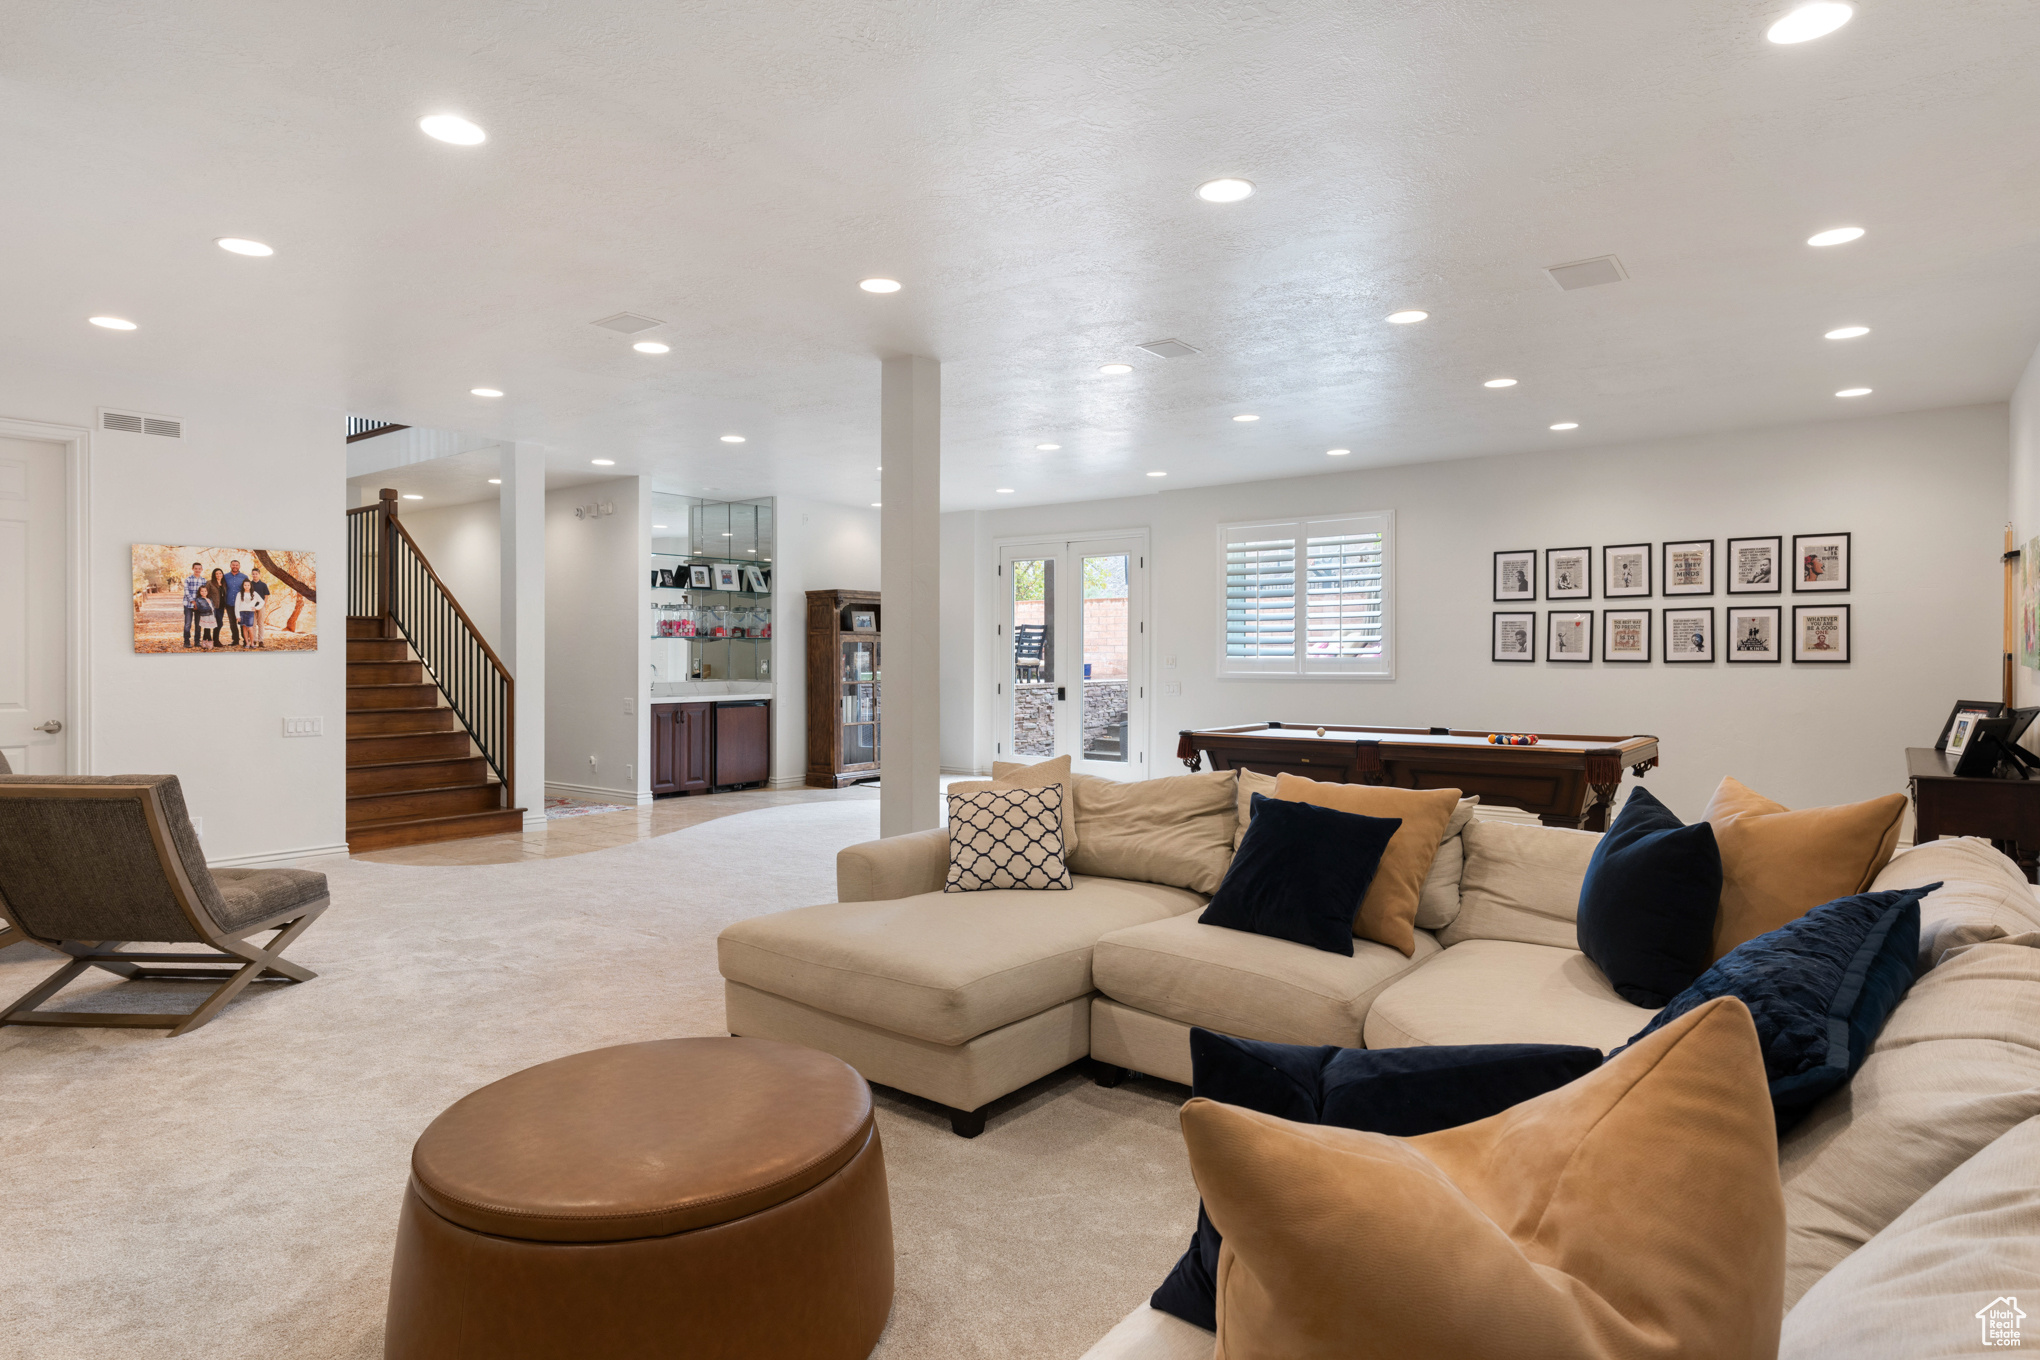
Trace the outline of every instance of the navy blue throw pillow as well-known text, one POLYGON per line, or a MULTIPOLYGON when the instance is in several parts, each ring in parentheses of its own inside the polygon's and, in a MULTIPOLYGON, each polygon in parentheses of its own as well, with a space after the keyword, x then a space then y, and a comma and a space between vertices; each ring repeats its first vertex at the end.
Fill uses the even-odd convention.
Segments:
POLYGON ((1352 956, 1354 916, 1401 819, 1368 817, 1305 803, 1273 799, 1257 793, 1251 799, 1249 827, 1217 891, 1198 920, 1202 923, 1288 940, 1329 952, 1352 956))
POLYGON ((1645 790, 1633 791, 1594 851, 1583 882, 1577 910, 1577 935, 1581 951, 1605 974, 1618 994, 1637 1005, 1658 1009, 1695 982, 1712 961, 1714 927, 1723 884, 1722 862, 1712 826, 1705 822, 1687 826, 1645 790))
MULTIPOLYGON (((1597 1068, 1604 1059, 1595 1048, 1531 1044, 1412 1047, 1375 1050, 1285 1045, 1244 1040, 1193 1027, 1190 1038, 1193 1064, 1193 1094, 1298 1122, 1338 1126, 1401 1137, 1414 1136, 1477 1121, 1556 1088, 1597 1068)), ((1221 1237, 1201 1206, 1192 1243, 1150 1301, 1153 1307, 1215 1332, 1216 1274, 1221 1237)))
POLYGON ((1719 960, 1630 1040, 1629 1045, 1716 996, 1735 995, 1750 1008, 1760 1041, 1779 1135, 1784 1136, 1825 1095, 1846 1083, 1861 1066, 1879 1032, 1914 980, 1920 933, 1920 900, 1943 884, 1937 882, 1923 887, 1861 894, 1829 902, 1778 929, 1745 942, 1719 960))

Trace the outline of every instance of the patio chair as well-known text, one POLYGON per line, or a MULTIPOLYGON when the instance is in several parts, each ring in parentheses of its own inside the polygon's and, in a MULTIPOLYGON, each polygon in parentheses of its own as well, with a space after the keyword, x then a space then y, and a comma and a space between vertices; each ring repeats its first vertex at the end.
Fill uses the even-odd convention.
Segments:
POLYGON ((325 875, 297 869, 207 869, 175 776, 46 776, 0 775, 0 911, 23 936, 70 956, 57 972, 0 1013, 0 1024, 167 1029, 174 1038, 210 1021, 251 982, 303 982, 317 974, 280 956, 330 904, 325 875), (132 980, 212 981, 220 984, 189 1014, 150 1014, 116 1011, 44 1011, 37 1008, 92 967, 132 980), (132 941, 211 945, 213 952, 144 952, 125 948, 132 941), (247 938, 267 929, 276 933, 260 945, 247 938))

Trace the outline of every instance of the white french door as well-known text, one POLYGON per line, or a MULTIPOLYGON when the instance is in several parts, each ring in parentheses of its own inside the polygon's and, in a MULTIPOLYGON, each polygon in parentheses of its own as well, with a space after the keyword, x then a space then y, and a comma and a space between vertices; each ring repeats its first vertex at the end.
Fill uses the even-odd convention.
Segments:
POLYGON ((1001 547, 997 572, 995 758, 1028 762, 1069 754, 1074 770, 1120 780, 1144 779, 1151 765, 1147 749, 1145 534, 1010 544, 1001 547))
POLYGON ((56 443, 0 437, 0 752, 15 773, 58 774, 66 773, 67 676, 64 561, 66 537, 64 447, 56 443))

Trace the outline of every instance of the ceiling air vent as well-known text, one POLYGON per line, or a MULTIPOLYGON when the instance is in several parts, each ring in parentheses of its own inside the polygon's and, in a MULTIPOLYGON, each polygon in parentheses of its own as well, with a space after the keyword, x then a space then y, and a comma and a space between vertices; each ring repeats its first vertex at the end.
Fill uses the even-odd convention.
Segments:
POLYGON ((101 408, 101 428, 105 430, 150 435, 175 439, 182 439, 182 423, 180 419, 113 410, 101 408))
POLYGON ((1549 267, 1546 271, 1561 290, 1576 290, 1625 280, 1627 276, 1616 256, 1610 255, 1549 267))
POLYGON ((1201 352, 1194 348, 1176 339, 1166 339, 1144 343, 1137 347, 1160 358, 1173 358, 1190 356, 1201 352))
POLYGON ((622 312, 596 321, 590 324, 626 335, 636 334, 666 324, 661 321, 647 316, 626 312, 622 312))

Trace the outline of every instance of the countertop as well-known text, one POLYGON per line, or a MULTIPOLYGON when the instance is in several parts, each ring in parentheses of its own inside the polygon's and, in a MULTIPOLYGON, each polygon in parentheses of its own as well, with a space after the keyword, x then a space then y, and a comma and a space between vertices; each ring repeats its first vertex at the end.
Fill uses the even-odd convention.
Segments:
POLYGON ((774 685, 769 681, 652 681, 649 697, 652 702, 701 702, 722 703, 770 700, 773 696, 774 685))

